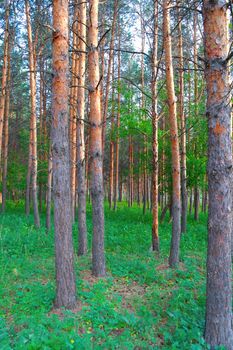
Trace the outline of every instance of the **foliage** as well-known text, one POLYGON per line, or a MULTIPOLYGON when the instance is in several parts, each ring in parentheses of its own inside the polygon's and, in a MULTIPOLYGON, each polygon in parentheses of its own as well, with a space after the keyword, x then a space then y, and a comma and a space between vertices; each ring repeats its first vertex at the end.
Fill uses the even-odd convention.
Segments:
MULTIPOLYGON (((82 307, 75 312, 67 311, 55 312, 52 308, 55 294, 54 283, 53 230, 47 236, 43 227, 37 231, 33 227, 33 218, 26 219, 23 213, 22 203, 11 203, 7 214, 0 217, 0 269, 1 273, 0 308, 0 348, 4 350, 17 349, 39 350, 52 349, 139 349, 196 350, 207 349, 202 336, 204 323, 206 232, 206 217, 202 215, 198 224, 189 217, 188 233, 182 236, 181 247, 181 264, 178 270, 167 269, 167 259, 170 242, 170 225, 167 220, 160 228, 161 256, 156 258, 150 250, 151 224, 151 214, 142 215, 139 207, 127 208, 125 203, 119 204, 119 209, 117 213, 109 211, 106 205, 106 248, 108 275, 106 279, 95 280, 90 274, 90 256, 76 259, 77 283, 77 293, 82 307)), ((91 210, 88 206, 88 230, 91 234, 91 210)), ((77 244, 77 228, 75 223, 74 228, 75 248, 77 244)))

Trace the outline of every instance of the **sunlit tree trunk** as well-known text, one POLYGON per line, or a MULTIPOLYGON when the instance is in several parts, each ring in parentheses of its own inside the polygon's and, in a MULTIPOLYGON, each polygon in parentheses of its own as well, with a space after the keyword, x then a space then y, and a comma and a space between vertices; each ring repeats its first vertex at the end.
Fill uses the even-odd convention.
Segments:
POLYGON ((69 144, 68 131, 68 113, 69 83, 68 79, 69 69, 68 30, 68 0, 53 0, 53 52, 52 56, 53 62, 52 101, 52 149, 53 171, 53 187, 54 209, 55 238, 56 294, 55 306, 59 307, 74 308, 76 303, 76 294, 72 236, 72 216, 71 199, 70 176, 69 144))
POLYGON ((92 271, 94 275, 98 277, 106 275, 105 266, 104 241, 104 212, 103 203, 104 199, 103 182, 103 169, 102 146, 102 123, 100 103, 100 86, 99 63, 98 40, 98 7, 99 3, 98 0, 90 0, 89 3, 90 7, 89 14, 89 23, 88 40, 89 44, 88 61, 88 73, 90 88, 89 86, 90 106, 89 120, 90 124, 90 137, 89 146, 91 182, 90 186, 92 201, 93 227, 92 254, 92 271))
POLYGON ((78 109, 77 132, 77 176, 78 210, 78 255, 82 255, 86 254, 87 250, 87 238, 86 215, 86 191, 85 168, 85 146, 84 129, 85 107, 85 91, 84 87, 85 83, 86 57, 85 50, 86 52, 86 3, 81 0, 79 0, 79 8, 80 18, 82 19, 82 23, 80 23, 80 30, 79 34, 80 38, 78 47, 80 51, 79 64, 79 77, 78 81, 79 85, 78 92, 78 109))
POLYGON ((26 0, 25 3, 25 7, 27 24, 29 55, 30 82, 31 111, 30 122, 30 126, 31 130, 30 131, 31 135, 30 139, 31 143, 31 148, 29 156, 31 156, 31 174, 32 192, 32 196, 34 217, 34 221, 35 227, 40 227, 40 222, 38 206, 37 189, 37 126, 36 103, 36 71, 35 51, 32 39, 32 32, 30 14, 29 2, 26 0))
POLYGON ((157 102, 157 73, 158 69, 157 64, 158 64, 157 59, 158 37, 158 1, 154 0, 154 29, 152 61, 152 79, 151 83, 152 93, 152 128, 153 132, 152 145, 153 156, 152 160, 153 164, 152 181, 152 214, 153 218, 152 227, 152 247, 153 251, 159 252, 159 243, 158 220, 158 125, 157 102))
POLYGON ((170 21, 169 4, 168 0, 163 0, 163 23, 164 45, 165 56, 166 76, 166 82, 168 99, 169 111, 170 134, 171 140, 172 162, 172 231, 172 235, 169 262, 170 267, 175 267, 179 262, 179 250, 180 242, 181 222, 181 218, 180 181, 180 167, 179 150, 178 129, 177 124, 176 105, 176 101, 174 87, 173 67, 172 60, 171 38, 170 27, 170 21))
POLYGON ((203 7, 204 35, 205 61, 205 74, 207 86, 207 99, 206 112, 208 120, 208 183, 209 205, 208 232, 207 273, 207 288, 206 311, 205 337, 206 341, 210 345, 212 349, 220 345, 225 346, 227 350, 233 350, 232 313, 232 286, 231 253, 232 209, 232 153, 231 132, 230 128, 231 122, 230 88, 227 63, 228 50, 227 33, 228 28, 227 13, 227 2, 220 0, 204 0, 203 7))
POLYGON ((3 57, 2 78, 1 85, 0 106, 0 159, 1 159, 3 139, 3 125, 4 121, 5 101, 6 94, 7 74, 8 55, 8 51, 9 45, 8 46, 9 38, 9 17, 10 5, 9 0, 5 2, 5 21, 4 42, 4 52, 3 57))

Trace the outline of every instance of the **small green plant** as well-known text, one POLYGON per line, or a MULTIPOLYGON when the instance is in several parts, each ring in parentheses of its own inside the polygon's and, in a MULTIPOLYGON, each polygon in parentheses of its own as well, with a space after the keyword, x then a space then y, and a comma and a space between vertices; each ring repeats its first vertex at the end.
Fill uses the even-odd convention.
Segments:
MULTIPOLYGON (((167 268, 167 258, 169 250, 171 226, 166 220, 160 227, 161 253, 159 259, 150 251, 151 227, 151 214, 142 215, 139 207, 128 208, 125 203, 119 203, 117 212, 112 212, 105 208, 106 220, 106 252, 108 275, 106 279, 93 279, 90 273, 90 255, 76 259, 77 291, 81 307, 74 312, 63 310, 59 311, 53 310, 53 301, 55 296, 53 230, 46 236, 44 227, 36 231, 33 227, 33 217, 25 218, 22 203, 17 206, 9 202, 7 213, 0 218, 0 350, 20 350, 117 349, 132 349, 197 350, 208 349, 203 338, 205 295, 206 218, 203 214, 197 224, 190 217, 187 234, 182 236, 181 245, 181 263, 179 269, 173 270, 167 268)), ((88 207, 89 248, 91 239, 91 208, 88 207)), ((77 247, 77 228, 74 224, 74 246, 77 247)))

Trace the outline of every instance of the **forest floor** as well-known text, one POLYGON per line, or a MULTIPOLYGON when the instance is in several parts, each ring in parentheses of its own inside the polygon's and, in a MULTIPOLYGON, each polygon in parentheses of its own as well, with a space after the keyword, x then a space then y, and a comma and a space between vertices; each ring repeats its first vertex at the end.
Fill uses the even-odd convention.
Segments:
MULTIPOLYGON (((136 206, 129 208, 123 203, 118 206, 117 212, 110 211, 106 206, 105 210, 106 256, 108 274, 106 279, 95 279, 90 272, 91 263, 90 252, 87 257, 76 258, 78 308, 73 312, 64 310, 59 312, 53 309, 53 302, 55 294, 54 271, 54 258, 53 229, 47 236, 44 227, 38 230, 34 229, 32 216, 26 219, 23 210, 23 204, 10 204, 7 213, 0 216, 0 349, 61 350, 73 349, 82 350, 113 349, 138 350, 142 349, 197 350, 206 349, 202 336, 204 324, 206 244, 206 216, 201 213, 198 224, 189 216, 187 233, 181 238, 181 261, 179 269, 173 270, 168 268, 167 258, 169 253, 171 226, 166 220, 160 227, 160 241, 161 253, 159 258, 150 250, 152 213, 142 214, 142 210, 136 206)), ((88 206, 88 232, 91 239, 91 208, 88 206)), ((77 224, 73 228, 75 249, 77 244, 77 224)), ((42 222, 44 226, 45 217, 43 213, 42 222)))

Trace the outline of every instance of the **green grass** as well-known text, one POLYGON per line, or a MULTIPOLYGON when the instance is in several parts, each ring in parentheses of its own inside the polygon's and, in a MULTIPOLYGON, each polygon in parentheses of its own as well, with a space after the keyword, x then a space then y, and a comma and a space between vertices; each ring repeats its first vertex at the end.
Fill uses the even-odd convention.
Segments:
MULTIPOLYGON (((137 207, 129 208, 122 203, 115 213, 105 209, 107 278, 96 280, 90 274, 91 261, 90 254, 86 257, 76 259, 77 287, 77 295, 82 307, 75 312, 63 310, 59 313, 52 310, 55 293, 54 276, 54 257, 53 230, 46 236, 43 225, 46 217, 42 216, 42 228, 36 231, 33 226, 33 218, 25 218, 22 205, 9 204, 8 212, 0 217, 0 349, 60 350, 73 349, 81 350, 98 349, 147 349, 192 350, 207 349, 202 336, 204 324, 205 288, 206 230, 206 217, 202 214, 198 223, 189 218, 188 231, 181 239, 181 263, 179 269, 173 270, 167 268, 167 259, 169 252, 171 226, 168 221, 160 226, 160 236, 161 254, 159 258, 150 251, 151 233, 151 214, 142 215, 142 210, 137 207)), ((91 237, 91 210, 88 206, 88 218, 89 248, 91 237)), ((73 226, 75 250, 77 245, 77 224, 73 226)))

